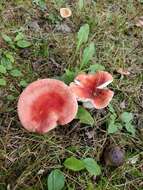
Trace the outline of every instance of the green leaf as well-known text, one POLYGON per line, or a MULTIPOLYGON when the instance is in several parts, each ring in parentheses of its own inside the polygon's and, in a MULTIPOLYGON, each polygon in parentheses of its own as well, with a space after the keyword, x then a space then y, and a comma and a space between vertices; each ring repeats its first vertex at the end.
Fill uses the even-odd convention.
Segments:
POLYGON ((71 71, 67 69, 66 68, 64 75, 62 76, 62 80, 67 84, 71 83, 73 80, 74 82, 74 80, 76 73, 76 72, 71 71))
POLYGON ((142 5, 143 1, 143 0, 139 0, 139 1, 142 5))
POLYGON ((117 126, 113 124, 109 124, 108 127, 108 132, 107 130, 108 134, 112 134, 118 131, 118 130, 117 126))
POLYGON ((80 68, 81 70, 83 66, 87 65, 94 55, 95 53, 95 46, 93 42, 91 43, 90 44, 87 48, 86 47, 83 53, 82 61, 81 64, 80 68))
POLYGON ((110 112, 114 115, 116 115, 115 110, 112 105, 111 102, 108 106, 110 112))
POLYGON ((54 170, 49 174, 47 182, 48 188, 48 190, 62 190, 65 184, 65 179, 64 175, 60 170, 56 169, 54 170))
POLYGON ((31 46, 31 43, 29 41, 25 40, 20 40, 18 41, 17 42, 17 46, 21 48, 26 48, 31 46))
POLYGON ((46 9, 46 4, 45 0, 33 0, 33 4, 34 3, 39 6, 42 10, 46 9))
POLYGON ((89 173, 93 176, 93 175, 96 176, 101 174, 101 170, 100 167, 94 159, 90 158, 87 158, 82 161, 85 163, 85 167, 89 173))
POLYGON ((131 123, 133 120, 133 114, 129 112, 123 112, 121 115, 121 119, 122 121, 125 125, 126 130, 134 136, 135 134, 135 128, 131 123))
POLYGON ((4 54, 7 59, 10 59, 8 60, 12 63, 14 63, 14 59, 13 55, 9 52, 8 52, 4 53, 4 54))
POLYGON ((123 127, 121 123, 116 123, 114 124, 118 127, 117 128, 121 130, 123 127))
POLYGON ((2 65, 0 65, 0 73, 5 74, 7 73, 5 72, 7 72, 5 67, 2 65))
POLYGON ((76 118, 80 120, 80 122, 85 124, 92 125, 94 124, 94 120, 90 113, 85 109, 81 106, 79 106, 78 111, 76 118))
POLYGON ((76 190, 72 187, 68 186, 68 190, 76 190))
POLYGON ((130 123, 126 123, 125 126, 126 130, 134 136, 135 134, 135 127, 130 123))
POLYGON ((129 122, 133 121, 133 114, 128 112, 123 112, 121 115, 121 120, 125 123, 131 123, 129 122))
POLYGON ((116 114, 114 114, 114 109, 113 111, 112 109, 113 113, 110 117, 108 121, 108 132, 107 130, 108 134, 112 134, 116 132, 120 129, 122 129, 122 125, 119 123, 115 123, 117 115, 116 117, 116 114))
POLYGON ((38 52, 38 56, 39 55, 46 58, 49 56, 49 52, 48 45, 47 43, 43 43, 40 47, 40 51, 38 52))
POLYGON ((105 68, 103 65, 99 64, 93 64, 95 65, 91 65, 88 70, 90 73, 94 73, 98 71, 102 71, 106 69, 105 68))
POLYGON ((25 37, 23 34, 23 32, 22 34, 21 32, 17 34, 14 40, 15 41, 23 40, 25 37))
POLYGON ((78 33, 77 40, 77 52, 82 44, 87 42, 89 33, 89 29, 90 29, 88 24, 84 24, 83 27, 82 25, 78 33))
POLYGON ((79 0, 78 3, 78 7, 80 11, 84 8, 84 0, 79 0))
POLYGON ((46 4, 45 0, 39 0, 39 5, 42 10, 46 9, 46 4))
POLYGON ((12 69, 14 70, 11 70, 10 74, 14 77, 18 77, 22 76, 22 75, 21 71, 17 69, 12 69))
POLYGON ((75 158, 76 157, 69 157, 71 158, 67 158, 64 163, 64 166, 69 169, 73 171, 80 171, 85 168, 83 161, 80 160, 75 158))
POLYGON ((7 70, 11 70, 12 68, 12 64, 10 60, 6 57, 4 56, 3 58, 2 56, 1 63, 7 70))
POLYGON ((89 183, 88 181, 87 190, 95 190, 95 188, 91 181, 89 183))
POLYGON ((24 80, 21 80, 19 84, 21 85, 19 86, 25 87, 29 84, 24 80))
POLYGON ((6 80, 2 78, 0 78, 0 86, 6 86, 6 80))
POLYGON ((119 123, 112 123, 114 124, 110 123, 109 122, 108 129, 108 134, 112 134, 118 131, 118 130, 123 128, 121 124, 119 123))
POLYGON ((65 190, 75 190, 75 185, 72 185, 72 186, 67 183, 67 189, 65 190))
POLYGON ((111 114, 113 115, 110 115, 109 123, 110 123, 114 124, 117 116, 115 114, 111 114))
POLYGON ((2 33, 1 35, 4 40, 8 43, 12 43, 12 39, 7 35, 2 33))
POLYGON ((7 98, 8 100, 12 100, 17 99, 12 95, 8 95, 7 98))
POLYGON ((55 5, 59 7, 61 7, 65 2, 65 0, 54 0, 55 5))

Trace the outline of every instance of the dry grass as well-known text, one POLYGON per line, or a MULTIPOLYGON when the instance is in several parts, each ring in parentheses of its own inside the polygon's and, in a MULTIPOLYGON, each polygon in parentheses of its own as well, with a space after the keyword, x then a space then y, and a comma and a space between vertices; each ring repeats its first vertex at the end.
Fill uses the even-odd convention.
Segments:
POLYGON ((87 184, 91 181, 94 183, 97 190, 123 190, 139 190, 143 189, 143 161, 143 156, 141 152, 143 152, 143 117, 142 113, 143 105, 143 88, 142 84, 143 78, 142 72, 143 58, 143 28, 139 28, 135 26, 136 20, 143 13, 143 5, 138 1, 131 0, 105 1, 89 1, 81 13, 77 7, 77 1, 67 1, 73 12, 73 16, 66 20, 60 18, 59 13, 59 7, 53 3, 54 1, 47 1, 47 10, 43 12, 36 6, 27 0, 23 2, 19 0, 7 2, 2 0, 0 7, 1 14, 0 21, 0 30, 12 37, 15 36, 17 31, 22 30, 34 46, 27 49, 19 49, 13 50, 0 38, 0 52, 9 51, 14 55, 15 61, 14 67, 20 69, 24 75, 19 79, 6 75, 7 84, 6 88, 0 88, 0 169, 0 190, 4 189, 21 190, 42 190, 46 189, 46 180, 48 175, 53 168, 60 168, 64 173, 67 180, 67 184, 74 186, 76 190, 82 190, 87 189, 87 184), (23 89, 19 84, 19 80, 25 79, 28 83, 38 78, 53 77, 61 76, 64 72, 64 68, 74 68, 80 61, 83 47, 75 58, 74 54, 76 43, 76 38, 77 32, 83 23, 88 23, 91 29, 89 41, 94 41, 96 45, 96 55, 92 61, 104 65, 107 71, 113 74, 114 78, 114 82, 111 88, 115 91, 115 95, 112 104, 115 110, 118 115, 125 111, 133 112, 134 116, 134 124, 136 127, 136 136, 133 137, 124 131, 111 135, 107 135, 107 123, 110 113, 108 108, 101 111, 95 111, 92 113, 96 122, 94 128, 86 125, 81 125, 78 121, 74 121, 70 124, 64 127, 60 127, 43 136, 27 133, 21 126, 17 117, 16 106, 18 96, 23 89), (84 172, 75 173, 67 171, 63 166, 63 161, 72 154, 79 158, 92 157, 99 161, 102 168, 102 175, 96 179, 90 177, 88 173, 84 172), (105 167, 102 161, 102 153, 104 148, 108 142, 116 144, 122 147, 126 150, 126 160, 123 166, 116 168, 105 167), (132 73, 122 78, 116 71, 119 67, 126 68, 132 73), (57 25, 64 24, 70 28, 70 32, 61 31, 57 31, 57 25), (141 155, 135 164, 132 164, 127 160, 137 154, 141 155), (8 95, 12 95, 14 99, 9 101, 8 95), (44 50, 46 53, 48 48, 48 54, 43 54, 44 50), (120 105, 124 101, 125 107, 120 105), (40 175, 39 171, 43 172, 40 175))

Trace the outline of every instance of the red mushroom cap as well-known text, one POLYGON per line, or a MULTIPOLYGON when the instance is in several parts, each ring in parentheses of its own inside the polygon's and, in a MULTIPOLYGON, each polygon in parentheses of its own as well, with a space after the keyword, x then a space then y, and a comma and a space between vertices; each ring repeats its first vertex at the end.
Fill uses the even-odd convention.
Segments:
POLYGON ((19 98, 18 103, 18 115, 23 127, 32 132, 45 133, 56 127, 59 123, 59 125, 64 125, 72 121, 75 117, 77 112, 78 106, 76 98, 72 93, 67 85, 60 81, 53 79, 42 79, 34 82, 29 85, 28 86, 22 93, 19 98))
POLYGON ((95 107, 96 109, 100 109, 104 108, 108 105, 112 98, 114 94, 113 91, 110 90, 104 87, 108 86, 107 85, 113 81, 113 79, 112 75, 107 72, 103 71, 100 71, 95 74, 84 74, 84 73, 79 75, 75 78, 75 82, 70 84, 70 87, 73 93, 76 95, 77 99, 84 102, 85 107, 95 107))

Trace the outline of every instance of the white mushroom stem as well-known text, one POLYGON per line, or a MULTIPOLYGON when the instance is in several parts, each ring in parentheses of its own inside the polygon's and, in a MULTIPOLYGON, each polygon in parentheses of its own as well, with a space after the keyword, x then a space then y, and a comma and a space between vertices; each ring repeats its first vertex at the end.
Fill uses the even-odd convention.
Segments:
POLYGON ((86 108, 91 109, 95 108, 94 107, 91 101, 86 101, 88 102, 83 102, 83 106, 86 108))

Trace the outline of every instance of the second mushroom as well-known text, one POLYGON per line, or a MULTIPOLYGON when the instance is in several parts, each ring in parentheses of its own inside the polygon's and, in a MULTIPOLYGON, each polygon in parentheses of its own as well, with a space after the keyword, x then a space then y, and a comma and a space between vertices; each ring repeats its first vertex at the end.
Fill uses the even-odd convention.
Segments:
POLYGON ((106 88, 108 84, 110 84, 113 80, 113 79, 112 75, 107 72, 103 71, 100 71, 95 74, 88 74, 82 73, 84 74, 79 74, 75 79, 75 81, 70 84, 70 87, 72 91, 76 96, 78 100, 83 102, 84 106, 88 108, 92 108, 101 109, 106 107, 112 99, 114 92, 106 88))

